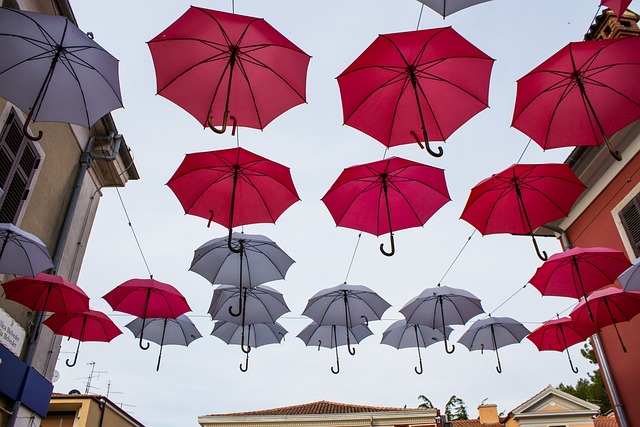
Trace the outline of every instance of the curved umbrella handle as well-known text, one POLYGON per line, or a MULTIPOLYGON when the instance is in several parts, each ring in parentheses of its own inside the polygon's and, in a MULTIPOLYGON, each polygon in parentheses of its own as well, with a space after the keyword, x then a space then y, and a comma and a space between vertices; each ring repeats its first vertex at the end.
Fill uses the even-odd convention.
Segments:
POLYGON ((232 228, 229 228, 228 242, 228 247, 231 252, 236 253, 242 253, 244 250, 244 244, 242 240, 239 241, 239 246, 237 247, 234 246, 232 240, 232 228))
POLYGON ((499 355, 497 347, 495 350, 496 351, 497 363, 496 369, 498 373, 502 373, 502 369, 500 360, 499 355))
POLYGON ((245 362, 244 368, 242 364, 242 362, 239 366, 240 370, 243 372, 247 372, 249 364, 249 357, 247 352, 245 362))
POLYGON ((68 367, 74 367, 76 364, 78 356, 80 344, 81 342, 82 341, 78 340, 78 344, 73 361, 71 364, 68 358, 65 362, 68 367))
POLYGON ((359 316, 364 319, 364 325, 368 327, 369 325, 369 321, 367 317, 363 315, 359 316))
POLYGON ((423 365, 421 355, 420 348, 418 345, 417 348, 419 359, 419 370, 418 367, 414 367, 414 372, 415 370, 416 374, 421 375, 423 372, 423 365))
MULTIPOLYGON (((251 325, 248 325, 248 330, 246 344, 246 348, 245 350, 244 333, 242 335, 241 348, 242 352, 248 355, 252 349, 250 345, 250 339, 251 325)), ((244 323, 242 326, 244 332, 244 323)))
POLYGON ((340 371, 340 366, 339 362, 338 349, 337 344, 335 348, 336 356, 336 368, 334 369, 333 365, 331 368, 331 372, 334 374, 338 374, 340 371))
POLYGON ((547 251, 540 251, 537 242, 533 233, 533 231, 531 231, 531 235, 532 239, 536 252, 537 256, 543 261, 547 261, 548 260, 548 256, 546 252, 547 251))
POLYGON ((578 373, 578 368, 573 365, 571 357, 567 347, 566 353, 567 351, 567 354, 571 369, 574 373, 578 373))
POLYGON ((452 344, 451 350, 448 349, 447 342, 448 341, 446 331, 446 326, 442 296, 438 296, 438 298, 436 304, 439 302, 440 306, 441 319, 442 323, 443 332, 444 340, 444 344, 445 350, 447 354, 452 354, 455 350, 455 345, 452 344))
POLYGON ((447 341, 446 333, 444 339, 444 344, 445 350, 447 354, 452 354, 455 350, 455 346, 456 345, 452 344, 450 351, 447 345, 447 341))
POLYGON ((348 350, 349 354, 354 355, 356 354, 356 349, 353 347, 351 347, 350 341, 348 344, 348 350))
POLYGON ((150 346, 150 345, 147 341, 146 346, 143 345, 142 340, 143 339, 141 335, 139 343, 139 347, 143 350, 147 350, 150 346))
POLYGON ((33 110, 32 108, 28 115, 23 126, 23 132, 24 136, 32 141, 36 141, 40 140, 43 136, 43 132, 41 130, 39 131, 37 136, 34 136, 29 133, 29 131, 28 127, 32 120, 33 110))
POLYGON ((380 244, 380 246, 379 248, 382 254, 389 257, 393 256, 395 253, 395 247, 394 236, 392 232, 390 235, 391 252, 386 252, 384 248, 384 244, 380 244))
POLYGON ((207 120, 207 123, 209 127, 214 133, 218 134, 222 134, 226 132, 227 126, 227 122, 229 115, 229 110, 226 110, 223 115, 223 118, 222 125, 219 129, 215 127, 212 123, 213 116, 209 116, 207 120))
POLYGON ((602 135, 606 144, 607 147, 611 155, 615 160, 620 161, 622 160, 622 157, 619 151, 615 150, 614 150, 608 137, 603 132, 602 135))

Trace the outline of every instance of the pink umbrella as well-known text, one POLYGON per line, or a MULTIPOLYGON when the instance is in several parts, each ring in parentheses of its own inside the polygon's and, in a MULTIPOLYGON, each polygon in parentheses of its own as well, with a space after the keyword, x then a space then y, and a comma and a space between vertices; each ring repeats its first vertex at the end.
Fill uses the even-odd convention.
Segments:
MULTIPOLYGON (((174 319, 183 314, 191 310, 184 296, 174 287, 168 284, 156 280, 152 277, 148 279, 131 279, 119 285, 108 293, 103 296, 103 297, 113 309, 119 311, 133 315, 143 319, 154 318, 167 318, 174 319)), ((145 350, 149 348, 149 344, 145 347, 142 343, 143 335, 141 332, 140 337, 139 347, 145 350)), ((144 321, 142 327, 144 330, 144 321)))
MULTIPOLYGON (((529 282, 544 295, 562 296, 587 299, 587 295, 592 292, 614 283, 618 276, 632 265, 623 252, 607 248, 598 247, 590 248, 583 248, 577 247, 566 251, 552 255, 536 272, 529 282)), ((590 300, 586 302, 587 309, 590 313, 590 300)))
POLYGON ((607 326, 613 325, 616 331, 624 352, 627 352, 617 327, 617 323, 630 320, 640 313, 640 292, 627 292, 615 287, 610 287, 593 292, 589 297, 589 301, 590 309, 587 308, 587 301, 582 299, 571 312, 570 316, 577 326, 594 327, 600 330, 607 326), (590 317, 592 311, 593 318, 590 317))
POLYGON ((5 296, 8 299, 19 303, 35 311, 45 311, 57 313, 68 314, 82 312, 89 310, 89 298, 86 293, 75 284, 68 281, 60 276, 40 273, 33 277, 20 277, 0 284, 4 288, 5 296))
POLYGON ((605 6, 612 10, 620 18, 628 8, 632 0, 602 0, 601 3, 602 6, 605 6))

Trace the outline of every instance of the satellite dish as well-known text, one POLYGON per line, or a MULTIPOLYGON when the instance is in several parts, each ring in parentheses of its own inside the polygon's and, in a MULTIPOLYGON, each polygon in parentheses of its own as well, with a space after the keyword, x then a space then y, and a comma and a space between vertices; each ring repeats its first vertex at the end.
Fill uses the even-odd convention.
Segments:
POLYGON ((78 395, 82 393, 80 391, 76 389, 71 389, 73 390, 70 390, 68 394, 73 395, 77 394, 78 395))
POLYGON ((52 382, 55 383, 60 377, 60 375, 58 371, 56 370, 54 370, 52 377, 52 382))

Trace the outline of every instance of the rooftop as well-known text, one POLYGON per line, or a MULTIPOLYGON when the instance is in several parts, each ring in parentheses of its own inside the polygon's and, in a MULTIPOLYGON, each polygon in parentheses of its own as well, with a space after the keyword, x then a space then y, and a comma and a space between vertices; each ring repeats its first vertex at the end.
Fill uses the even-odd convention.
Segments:
POLYGON ((393 412, 396 411, 411 411, 422 410, 419 408, 399 408, 371 406, 357 405, 340 403, 323 400, 304 404, 276 408, 270 409, 246 412, 222 414, 211 414, 208 416, 258 416, 273 415, 278 416, 285 415, 313 415, 347 413, 393 412))

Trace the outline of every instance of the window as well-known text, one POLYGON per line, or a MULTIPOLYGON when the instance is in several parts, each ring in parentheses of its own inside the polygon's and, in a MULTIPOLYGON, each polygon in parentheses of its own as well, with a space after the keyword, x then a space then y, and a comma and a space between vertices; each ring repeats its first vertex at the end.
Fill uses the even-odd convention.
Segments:
POLYGON ((26 198, 36 170, 40 163, 40 155, 33 142, 24 137, 21 121, 13 109, 8 116, 0 134, 0 187, 5 192, 0 198, 0 223, 14 223, 17 219, 26 198))
POLYGON ((638 194, 625 206, 621 210, 619 213, 620 219, 636 257, 640 256, 640 194, 638 194))

